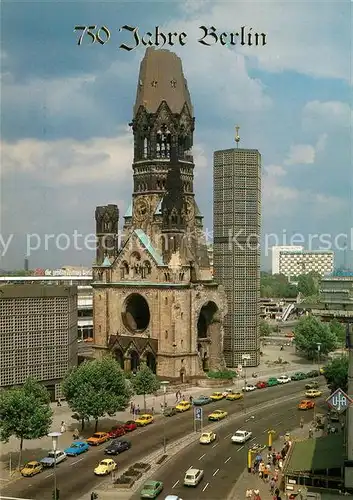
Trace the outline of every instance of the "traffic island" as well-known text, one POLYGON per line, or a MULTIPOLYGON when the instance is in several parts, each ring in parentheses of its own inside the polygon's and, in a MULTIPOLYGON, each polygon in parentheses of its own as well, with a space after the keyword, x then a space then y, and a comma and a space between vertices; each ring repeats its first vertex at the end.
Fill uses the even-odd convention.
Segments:
POLYGON ((144 473, 151 469, 151 465, 147 463, 139 462, 137 463, 136 463, 131 467, 134 469, 140 471, 144 473))
POLYGON ((142 471, 137 470, 132 467, 131 467, 122 475, 125 476, 125 477, 134 479, 134 481, 136 481, 140 479, 142 477, 143 473, 142 471))
POLYGON ((114 486, 115 488, 124 489, 131 489, 135 482, 135 480, 134 478, 125 476, 125 474, 121 476, 114 482, 114 486))

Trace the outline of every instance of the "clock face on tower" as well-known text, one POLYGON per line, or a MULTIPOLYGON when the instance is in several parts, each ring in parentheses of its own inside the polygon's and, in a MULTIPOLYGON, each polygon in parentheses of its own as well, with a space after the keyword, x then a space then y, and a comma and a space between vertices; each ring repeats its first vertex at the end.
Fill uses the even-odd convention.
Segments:
POLYGON ((141 221, 145 219, 147 216, 149 211, 149 207, 148 203, 145 199, 141 198, 140 198, 136 200, 134 208, 134 214, 136 218, 136 219, 141 221))
POLYGON ((194 202, 190 200, 188 200, 186 201, 185 214, 185 219, 189 221, 193 219, 195 210, 194 209, 194 202))

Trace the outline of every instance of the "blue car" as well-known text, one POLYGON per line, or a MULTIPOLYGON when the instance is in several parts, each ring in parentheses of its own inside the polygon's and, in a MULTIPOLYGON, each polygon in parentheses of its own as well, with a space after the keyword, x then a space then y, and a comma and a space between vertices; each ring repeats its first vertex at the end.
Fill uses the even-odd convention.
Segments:
POLYGON ((64 450, 67 456, 77 456, 89 450, 89 446, 86 442, 74 441, 68 448, 64 450))
POLYGON ((208 404, 212 402, 212 399, 207 396, 204 396, 202 395, 197 398, 193 399, 193 405, 196 406, 202 406, 208 404))

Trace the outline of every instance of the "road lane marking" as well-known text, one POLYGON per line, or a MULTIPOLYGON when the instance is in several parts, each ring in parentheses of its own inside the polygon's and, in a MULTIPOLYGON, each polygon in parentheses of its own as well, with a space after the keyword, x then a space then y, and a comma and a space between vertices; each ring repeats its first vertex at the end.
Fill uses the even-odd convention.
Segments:
POLYGON ((46 478, 50 477, 54 475, 54 473, 51 473, 45 476, 45 478, 46 478))
POLYGON ((232 434, 230 433, 228 434, 226 434, 228 435, 223 438, 224 440, 229 438, 232 434))
POLYGON ((204 492, 207 488, 209 485, 209 483, 207 483, 204 487, 202 491, 204 492))
POLYGON ((77 464, 78 463, 83 460, 85 459, 83 458, 80 459, 76 461, 71 463, 71 465, 77 464))
POLYGON ((276 422, 275 425, 275 426, 280 424, 284 421, 278 421, 280 422, 276 422))
POLYGON ((178 485, 179 481, 180 480, 177 480, 172 487, 172 489, 176 487, 178 485))
POLYGON ((214 477, 219 471, 219 469, 217 469, 213 474, 214 477))
POLYGON ((202 460, 203 456, 204 458, 206 454, 204 454, 200 457, 199 458, 198 460, 202 460))
POLYGON ((225 461, 224 463, 226 464, 230 459, 231 461, 231 457, 228 457, 225 461))
POLYGON ((255 437, 251 439, 250 442, 254 441, 256 438, 255 437))
POLYGON ((240 446, 242 447, 238 448, 237 452, 240 452, 244 447, 245 446, 240 446))
POLYGON ((262 432, 265 433, 269 431, 269 429, 267 429, 262 432))
POLYGON ((219 445, 218 444, 218 443, 215 444, 211 447, 214 448, 219 445))

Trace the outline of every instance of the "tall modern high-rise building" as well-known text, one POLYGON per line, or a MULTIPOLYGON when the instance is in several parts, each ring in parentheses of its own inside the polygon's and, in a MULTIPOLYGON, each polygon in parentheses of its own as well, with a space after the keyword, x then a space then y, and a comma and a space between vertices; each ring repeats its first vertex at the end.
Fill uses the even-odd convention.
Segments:
POLYGON ((256 366, 260 363, 259 323, 260 319, 260 244, 261 222, 261 156, 258 150, 234 148, 214 152, 214 208, 213 212, 214 246, 214 279, 225 288, 228 302, 228 311, 224 323, 224 356, 227 367, 235 367, 239 365, 256 366))

